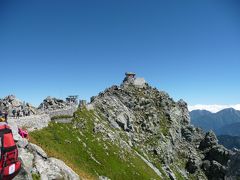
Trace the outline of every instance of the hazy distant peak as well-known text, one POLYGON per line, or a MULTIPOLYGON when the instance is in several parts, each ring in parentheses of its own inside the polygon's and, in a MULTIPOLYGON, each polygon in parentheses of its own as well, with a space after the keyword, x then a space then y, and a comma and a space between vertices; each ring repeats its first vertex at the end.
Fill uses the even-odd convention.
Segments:
POLYGON ((215 105, 210 105, 196 104, 198 105, 188 106, 189 110, 189 111, 198 110, 206 110, 211 112, 214 113, 218 112, 224 109, 228 109, 231 108, 236 110, 240 110, 240 104, 230 105, 221 105, 213 104, 215 105))

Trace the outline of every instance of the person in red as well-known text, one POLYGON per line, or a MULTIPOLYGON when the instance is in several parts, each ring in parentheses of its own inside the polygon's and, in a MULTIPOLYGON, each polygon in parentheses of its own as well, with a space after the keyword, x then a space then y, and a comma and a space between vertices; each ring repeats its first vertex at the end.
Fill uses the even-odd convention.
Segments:
POLYGON ((11 128, 8 125, 4 118, 1 118, 0 125, 0 136, 1 140, 0 149, 0 180, 12 180, 19 172, 21 168, 21 162, 18 158, 18 150, 14 140, 11 128))

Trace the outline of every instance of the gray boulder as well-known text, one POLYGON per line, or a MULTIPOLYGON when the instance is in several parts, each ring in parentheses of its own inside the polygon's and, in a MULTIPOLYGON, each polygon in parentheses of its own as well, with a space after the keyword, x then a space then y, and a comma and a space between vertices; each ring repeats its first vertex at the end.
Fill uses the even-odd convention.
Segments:
POLYGON ((0 99, 0 110, 3 111, 7 111, 9 116, 13 116, 12 112, 14 111, 12 110, 19 111, 20 111, 20 116, 26 115, 30 115, 37 114, 37 109, 30 104, 28 103, 26 103, 16 98, 17 97, 13 95, 9 95, 2 99, 0 99))
POLYGON ((226 180, 232 180, 239 179, 240 177, 240 152, 237 152, 236 154, 232 156, 229 162, 229 166, 228 167, 226 176, 226 180))
POLYGON ((205 171, 206 175, 207 175, 208 179, 215 180, 224 180, 226 173, 226 167, 221 165, 221 164, 215 161, 204 161, 202 165, 202 167, 205 171))
POLYGON ((42 103, 39 105, 38 109, 43 110, 51 110, 62 109, 70 105, 70 104, 65 101, 61 99, 59 99, 52 97, 48 96, 48 97, 44 99, 42 103))
POLYGON ((200 148, 202 150, 204 150, 208 148, 210 148, 218 144, 218 141, 216 136, 213 131, 209 131, 211 132, 206 133, 205 138, 201 141, 199 149, 200 148))

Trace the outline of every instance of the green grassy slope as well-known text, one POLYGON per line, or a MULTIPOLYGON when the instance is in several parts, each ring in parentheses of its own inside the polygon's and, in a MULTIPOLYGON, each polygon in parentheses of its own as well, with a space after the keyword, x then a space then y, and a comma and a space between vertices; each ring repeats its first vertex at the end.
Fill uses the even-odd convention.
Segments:
POLYGON ((84 109, 76 111, 74 120, 72 124, 51 123, 48 127, 41 130, 32 132, 30 135, 32 142, 40 146, 47 152, 49 156, 55 157, 62 160, 84 179, 97 179, 98 175, 106 176, 112 179, 160 179, 158 175, 140 158, 135 154, 133 150, 127 150, 121 149, 117 143, 106 140, 101 133, 93 133, 94 125, 94 119, 99 118, 93 111, 88 111, 84 109))

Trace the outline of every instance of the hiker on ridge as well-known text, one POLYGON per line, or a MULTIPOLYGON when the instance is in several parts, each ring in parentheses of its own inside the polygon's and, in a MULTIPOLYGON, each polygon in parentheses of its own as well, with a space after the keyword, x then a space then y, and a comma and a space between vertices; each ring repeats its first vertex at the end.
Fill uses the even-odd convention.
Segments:
POLYGON ((5 111, 4 114, 5 121, 7 124, 8 116, 8 111, 5 111))
POLYGON ((20 110, 18 110, 17 113, 17 117, 19 120, 20 114, 20 110))
POLYGON ((12 113, 14 118, 16 118, 16 110, 14 109, 13 108, 12 113))

